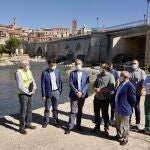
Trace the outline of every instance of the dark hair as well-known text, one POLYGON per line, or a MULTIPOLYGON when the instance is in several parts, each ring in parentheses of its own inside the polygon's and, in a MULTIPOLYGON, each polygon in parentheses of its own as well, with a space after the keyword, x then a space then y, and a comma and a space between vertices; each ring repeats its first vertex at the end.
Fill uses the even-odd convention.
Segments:
POLYGON ((55 63, 56 63, 56 60, 54 59, 48 59, 47 62, 48 64, 55 63))
POLYGON ((106 63, 102 63, 102 67, 106 70, 109 71, 109 65, 106 63))

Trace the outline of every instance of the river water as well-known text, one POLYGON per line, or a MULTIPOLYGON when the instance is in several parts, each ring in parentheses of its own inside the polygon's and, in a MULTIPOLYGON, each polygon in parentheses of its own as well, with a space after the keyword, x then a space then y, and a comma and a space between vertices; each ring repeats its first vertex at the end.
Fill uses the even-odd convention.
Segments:
MULTIPOLYGON (((11 114, 18 113, 19 111, 19 103, 18 96, 16 93, 17 85, 16 87, 15 73, 18 68, 18 65, 13 65, 15 66, 0 67, 0 117, 11 114)), ((37 84, 37 89, 36 94, 33 99, 33 109, 36 109, 41 107, 45 105, 44 104, 41 97, 40 85, 41 75, 42 71, 47 68, 47 64, 45 63, 38 63, 33 62, 35 63, 31 63, 31 69, 37 84)), ((63 87, 63 91, 60 97, 60 103, 63 103, 70 100, 68 96, 69 92, 68 77, 65 73, 60 66, 58 66, 61 70, 62 71, 63 87)), ((89 92, 91 93, 91 88, 89 88, 89 92)))

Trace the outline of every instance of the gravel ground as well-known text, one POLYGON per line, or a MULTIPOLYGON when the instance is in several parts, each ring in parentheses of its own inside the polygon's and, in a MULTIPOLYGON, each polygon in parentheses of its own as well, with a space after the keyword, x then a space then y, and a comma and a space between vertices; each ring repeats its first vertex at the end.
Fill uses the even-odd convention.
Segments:
MULTIPOLYGON (((69 112, 70 110, 69 103, 66 103, 59 106, 60 113, 59 117, 61 121, 62 128, 56 128, 52 123, 52 118, 50 124, 45 130, 41 126, 43 119, 43 113, 44 109, 42 108, 38 109, 33 112, 33 124, 37 125, 37 130, 28 130, 28 135, 21 135, 18 131, 18 115, 13 115, 7 116, 3 118, 0 118, 0 150, 79 150, 83 149, 88 150, 121 150, 119 149, 126 150, 150 150, 150 135, 145 135, 141 133, 135 132, 130 132, 129 142, 125 147, 121 147, 117 141, 111 140, 111 136, 115 136, 115 128, 110 127, 110 138, 106 138, 103 133, 103 125, 101 128, 101 132, 97 134, 91 134, 91 130, 94 126, 93 121, 92 123, 93 117, 93 96, 90 96, 86 101, 83 112, 84 112, 82 124, 84 130, 83 134, 73 130, 70 135, 64 135, 64 129, 67 125, 69 112)), ((141 129, 144 128, 144 111, 143 109, 144 97, 142 97, 141 105, 142 111, 142 120, 141 129)), ((133 118, 133 124, 134 122, 134 116, 133 118)))

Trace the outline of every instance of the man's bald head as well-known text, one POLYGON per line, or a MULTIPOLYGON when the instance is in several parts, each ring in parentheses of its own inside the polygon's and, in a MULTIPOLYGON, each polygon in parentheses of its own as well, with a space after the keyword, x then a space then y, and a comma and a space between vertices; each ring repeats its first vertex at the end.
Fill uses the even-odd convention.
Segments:
POLYGON ((127 79, 131 78, 130 77, 130 73, 127 71, 122 71, 120 75, 121 76, 122 76, 127 79))

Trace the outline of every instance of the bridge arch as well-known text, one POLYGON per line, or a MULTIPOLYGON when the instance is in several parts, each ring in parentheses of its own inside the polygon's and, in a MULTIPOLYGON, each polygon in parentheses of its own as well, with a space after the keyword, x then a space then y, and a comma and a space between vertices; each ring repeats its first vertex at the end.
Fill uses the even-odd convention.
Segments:
POLYGON ((37 51, 37 55, 40 56, 44 55, 43 54, 43 50, 42 47, 38 47, 37 51))
POLYGON ((75 50, 75 52, 77 52, 81 51, 81 44, 79 43, 77 43, 75 50))

